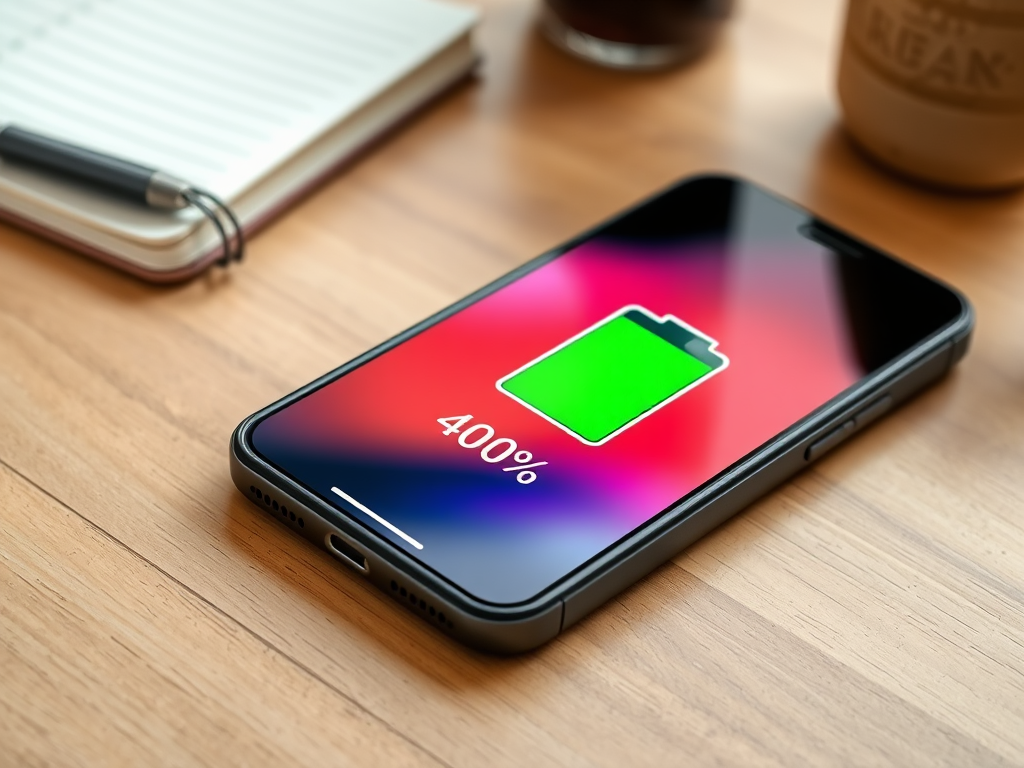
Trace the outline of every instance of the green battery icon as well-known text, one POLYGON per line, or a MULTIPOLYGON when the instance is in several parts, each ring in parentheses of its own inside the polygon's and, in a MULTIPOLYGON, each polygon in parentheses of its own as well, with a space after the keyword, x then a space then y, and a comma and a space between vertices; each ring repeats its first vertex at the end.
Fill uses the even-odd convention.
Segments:
POLYGON ((630 305, 619 310, 496 382, 498 389, 587 445, 601 445, 727 367, 730 360, 716 350, 716 341, 670 314, 660 317, 639 305, 630 305))

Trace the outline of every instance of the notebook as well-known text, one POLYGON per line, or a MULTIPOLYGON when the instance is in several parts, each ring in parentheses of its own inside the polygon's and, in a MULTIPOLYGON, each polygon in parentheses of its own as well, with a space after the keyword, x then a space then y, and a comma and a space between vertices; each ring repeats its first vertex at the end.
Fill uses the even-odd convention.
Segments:
MULTIPOLYGON (((203 0, 0 0, 0 125, 9 123, 163 170, 219 195, 233 207, 248 234, 395 124, 470 72, 476 61, 469 35, 478 17, 475 9, 433 0, 203 0)), ((162 212, 131 205, 34 170, 0 161, 0 216, 152 280, 176 280, 197 273, 219 257, 220 238, 196 211, 162 212)))

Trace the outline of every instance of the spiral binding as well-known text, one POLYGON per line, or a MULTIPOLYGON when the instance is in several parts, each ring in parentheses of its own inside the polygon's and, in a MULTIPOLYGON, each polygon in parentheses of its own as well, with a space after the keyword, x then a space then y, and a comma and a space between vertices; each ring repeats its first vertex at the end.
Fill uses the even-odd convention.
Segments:
POLYGON ((202 213, 213 225, 219 234, 222 244, 222 257, 215 263, 225 268, 233 262, 239 262, 243 259, 245 251, 245 242, 242 228, 236 216, 229 206, 215 195, 205 190, 193 187, 189 187, 181 193, 182 198, 202 213))

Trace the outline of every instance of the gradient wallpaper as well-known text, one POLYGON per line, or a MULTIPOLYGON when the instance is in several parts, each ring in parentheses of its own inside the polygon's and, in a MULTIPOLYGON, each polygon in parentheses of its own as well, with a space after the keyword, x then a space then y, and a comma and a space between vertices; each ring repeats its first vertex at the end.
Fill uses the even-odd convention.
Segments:
MULTIPOLYGON (((253 448, 267 460, 475 597, 498 604, 524 601, 579 566, 856 382, 863 374, 852 347, 834 254, 797 234, 801 214, 765 195, 749 195, 731 225, 718 234, 653 240, 597 236, 261 422, 253 432, 253 448), (495 382, 626 305, 640 305, 659 317, 670 313, 714 340, 731 364, 725 369, 598 447, 584 444, 497 389, 495 382), (483 459, 480 448, 465 448, 437 419, 471 414, 462 431, 480 423, 493 427, 494 437, 514 440, 521 464, 543 461, 531 483, 519 483, 513 455, 494 464, 483 459), (338 488, 422 546, 418 548, 331 491, 338 488)), ((493 446, 492 459, 511 447, 508 441, 493 446)), ((479 428, 467 443, 490 434, 479 428)))

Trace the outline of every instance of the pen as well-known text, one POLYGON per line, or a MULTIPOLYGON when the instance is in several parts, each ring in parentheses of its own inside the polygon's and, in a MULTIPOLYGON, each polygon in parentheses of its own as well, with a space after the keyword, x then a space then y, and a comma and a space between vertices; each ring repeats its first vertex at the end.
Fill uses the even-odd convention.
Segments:
POLYGON ((215 226, 223 244, 222 264, 243 259, 244 251, 243 233, 237 218, 227 205, 214 195, 162 171, 36 133, 14 125, 8 125, 0 129, 0 158, 74 180, 111 195, 156 209, 177 210, 192 206, 201 211, 215 226), (233 232, 230 237, 218 213, 223 215, 233 232))

